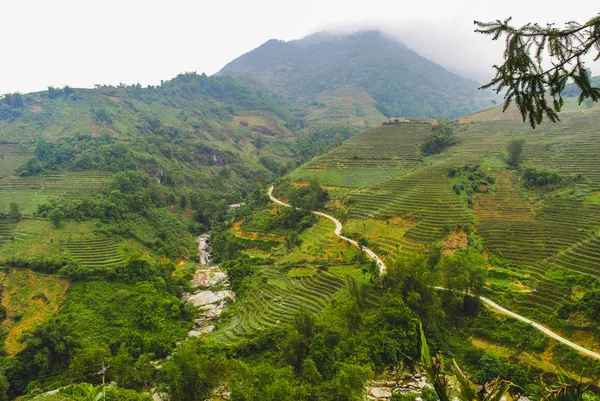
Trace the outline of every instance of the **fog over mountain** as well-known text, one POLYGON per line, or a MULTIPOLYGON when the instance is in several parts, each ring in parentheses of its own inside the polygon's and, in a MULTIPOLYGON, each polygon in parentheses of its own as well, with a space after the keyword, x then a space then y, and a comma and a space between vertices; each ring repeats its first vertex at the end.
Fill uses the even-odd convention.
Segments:
POLYGON ((308 102, 315 101, 341 88, 354 88, 373 98, 377 109, 385 116, 403 115, 435 117, 439 115, 456 116, 479 109, 489 104, 488 93, 477 90, 479 84, 473 80, 464 78, 445 69, 438 64, 422 56, 397 39, 379 30, 362 30, 352 33, 346 33, 339 30, 318 32, 301 39, 287 42, 273 39, 228 63, 219 73, 259 82, 292 101, 308 102))
MULTIPOLYGON (((92 87, 97 84, 137 83, 155 85, 185 71, 195 71, 212 75, 230 61, 274 38, 289 41, 326 29, 380 28, 400 39, 417 52, 451 70, 480 81, 493 74, 492 63, 500 61, 502 45, 473 32, 473 20, 489 21, 514 15, 517 27, 533 20, 542 24, 554 22, 559 26, 570 20, 584 22, 596 13, 587 7, 541 7, 537 4, 514 0, 495 2, 460 0, 449 2, 435 1, 410 4, 396 1, 374 0, 367 3, 353 0, 337 1, 305 0, 301 2, 268 0, 220 2, 195 2, 188 0, 175 0, 167 3, 141 0, 91 2, 30 0, 26 2, 3 2, 0 20, 5 32, 11 32, 11 38, 3 42, 2 57, 9 62, 0 64, 0 93, 19 91, 23 93, 44 90, 49 86, 92 87)), ((599 63, 589 63, 590 67, 598 74, 599 63)))
POLYGON ((437 22, 412 20, 401 22, 368 22, 348 24, 338 24, 323 28, 327 31, 339 34, 347 34, 364 30, 377 30, 392 38, 404 43, 408 47, 422 56, 465 78, 473 79, 481 83, 487 82, 494 74, 493 65, 502 62, 503 41, 492 41, 487 37, 465 29, 457 29, 457 23, 450 21, 437 22))

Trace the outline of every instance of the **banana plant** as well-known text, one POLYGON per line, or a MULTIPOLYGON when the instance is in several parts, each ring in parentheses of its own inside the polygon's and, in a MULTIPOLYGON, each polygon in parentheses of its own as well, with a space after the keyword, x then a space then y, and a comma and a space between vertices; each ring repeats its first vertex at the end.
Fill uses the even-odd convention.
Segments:
POLYGON ((510 391, 512 387, 516 387, 513 383, 499 378, 499 377, 479 386, 471 382, 462 371, 454 359, 453 361, 453 370, 457 378, 458 390, 460 395, 459 397, 461 401, 499 401, 510 391))
POLYGON ((549 401, 582 401, 583 395, 588 388, 596 381, 592 380, 588 385, 583 382, 583 371, 577 380, 560 367, 557 369, 558 383, 554 385, 544 385, 547 392, 545 399, 549 401))
POLYGON ((421 362, 434 389, 440 401, 449 401, 454 392, 460 401, 500 401, 513 387, 517 387, 511 382, 498 378, 495 379, 482 385, 478 385, 470 381, 462 371, 454 359, 453 362, 453 371, 457 380, 455 386, 451 387, 447 378, 443 373, 443 365, 441 359, 437 357, 432 357, 426 339, 421 322, 420 325, 421 351, 421 362))
POLYGON ((430 382, 433 386, 436 393, 440 401, 450 401, 450 387, 447 379, 443 373, 443 366, 441 361, 437 356, 432 358, 422 326, 422 322, 419 323, 421 344, 421 362, 430 382))

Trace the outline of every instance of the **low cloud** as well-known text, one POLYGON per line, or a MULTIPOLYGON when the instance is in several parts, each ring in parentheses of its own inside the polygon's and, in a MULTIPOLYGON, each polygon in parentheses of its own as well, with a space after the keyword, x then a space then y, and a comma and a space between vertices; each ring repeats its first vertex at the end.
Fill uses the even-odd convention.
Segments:
MULTIPOLYGON (((495 75, 494 64, 502 64, 505 45, 504 38, 494 41, 491 36, 475 33, 473 21, 459 20, 449 21, 427 21, 411 20, 398 22, 382 21, 369 21, 357 23, 343 23, 325 27, 322 29, 338 34, 348 34, 363 30, 378 30, 390 37, 404 43, 408 47, 422 56, 461 76, 474 80, 482 84, 487 82, 495 75)), ((600 62, 594 62, 590 56, 586 61, 586 65, 591 69, 594 75, 600 75, 600 62)))

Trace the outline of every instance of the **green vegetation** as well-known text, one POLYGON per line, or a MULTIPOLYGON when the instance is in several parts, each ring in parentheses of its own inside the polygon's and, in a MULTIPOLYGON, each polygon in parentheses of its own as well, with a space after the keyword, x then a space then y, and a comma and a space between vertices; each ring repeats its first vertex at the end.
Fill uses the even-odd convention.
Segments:
MULTIPOLYGON (((218 341, 229 341, 252 337, 259 331, 292 322, 295 315, 305 309, 313 313, 320 313, 327 305, 335 293, 342 288, 344 281, 336 276, 320 271, 314 275, 295 278, 288 278, 283 274, 272 268, 258 268, 251 280, 246 280, 245 284, 250 288, 235 293, 244 296, 244 300, 231 309, 228 313, 235 315, 229 322, 221 324, 215 335, 218 341)), ((226 265, 228 274, 233 280, 239 279, 239 274, 233 273, 230 265, 226 265)), ((239 281, 234 288, 239 289, 239 281)))
POLYGON ((309 211, 318 210, 322 208, 329 199, 329 195, 327 191, 321 187, 319 181, 315 179, 311 179, 308 183, 308 185, 300 185, 297 187, 290 182, 283 182, 278 185, 278 189, 289 201, 292 206, 309 211))
POLYGON ((526 138, 511 138, 509 142, 508 142, 506 146, 507 156, 507 162, 510 166, 514 168, 518 167, 522 160, 523 150, 526 142, 526 138))
MULTIPOLYGON (((533 327, 484 308, 478 297, 484 294, 592 349, 599 339, 600 239, 598 108, 571 109, 563 124, 523 133, 519 124, 494 109, 452 122, 444 119, 437 125, 384 125, 356 135, 358 128, 380 123, 382 115, 453 115, 481 101, 466 99, 470 85, 376 34, 366 33, 321 41, 290 52, 307 55, 348 42, 380 67, 368 74, 350 63, 340 72, 339 53, 330 52, 334 69, 287 69, 285 86, 279 77, 248 85, 229 76, 208 77, 189 72, 156 87, 106 86, 91 90, 49 88, 40 94, 6 94, 0 101, 0 155, 7 160, 0 168, 0 261, 2 340, 0 351, 0 399, 14 398, 47 400, 90 399, 147 400, 152 390, 168 393, 172 401, 189 401, 228 398, 232 400, 360 400, 370 379, 400 380, 406 369, 425 368, 434 387, 420 392, 425 401, 452 398, 473 401, 475 384, 490 383, 488 395, 501 396, 510 381, 517 391, 536 397, 548 394, 545 384, 563 385, 564 375, 551 373, 555 364, 583 374, 583 382, 600 372, 598 364, 549 339, 533 327), (209 232, 212 255, 228 279, 208 288, 193 288, 199 281, 197 235, 209 232), (201 290, 210 297, 235 292, 235 298, 218 298, 225 310, 217 319, 210 316, 216 304, 196 310, 183 294, 201 290), (449 392, 443 380, 448 370, 434 352, 452 355, 460 391, 449 392), (323 210, 344 221, 344 234, 358 242, 358 248, 334 235, 335 225, 310 211, 323 210), (504 161, 505 144, 517 133, 528 140, 508 161, 504 161), (275 181, 276 195, 295 207, 287 208, 269 202, 264 189, 275 181), (366 245, 382 257, 388 269, 384 276, 363 250, 366 245), (288 101, 268 91, 269 85, 290 93, 288 101), (99 371, 106 368, 105 379, 116 386, 102 387, 99 371), (420 96, 398 96, 404 89, 420 96), (397 69, 400 55, 407 61, 397 69)), ((298 45, 271 42, 257 50, 268 74, 278 47, 298 45)), ((252 53, 235 62, 245 68, 256 62, 252 53)), ((391 399, 412 400, 414 396, 395 393, 391 399)))
POLYGON ((454 183, 452 187, 455 193, 464 198, 469 206, 473 205, 472 194, 485 193, 494 189, 495 179, 489 172, 484 170, 480 164, 469 164, 461 167, 456 167, 452 166, 447 169, 447 175, 454 183))
MULTIPOLYGON (((367 93, 374 100, 375 106, 384 116, 425 116, 433 118, 439 115, 458 116, 485 106, 490 102, 487 96, 476 92, 477 83, 457 76, 420 56, 402 44, 376 31, 368 31, 347 35, 335 35, 324 32, 319 32, 296 41, 286 42, 271 40, 254 50, 232 61, 221 70, 221 74, 230 75, 261 83, 278 93, 311 104, 316 108, 324 104, 326 109, 332 109, 333 105, 328 105, 327 96, 341 90, 367 93)), ((349 113, 346 121, 355 123, 354 116, 364 118, 365 112, 363 106, 372 103, 365 99, 349 113)), ((337 113, 329 112, 334 120, 341 115, 339 108, 337 113)))
POLYGON ((582 174, 573 175, 565 177, 555 170, 547 168, 534 166, 524 166, 522 169, 522 176, 525 181, 525 185, 531 187, 540 187, 554 189, 573 184, 579 184, 583 182, 584 178, 582 174))
MULTIPOLYGON (((494 109, 466 117, 453 127, 457 143, 438 155, 429 156, 427 162, 415 158, 426 135, 421 126, 385 126, 359 134, 291 174, 294 179, 314 177, 329 185, 333 174, 354 175, 353 182, 365 182, 334 195, 327 207, 345 220, 345 234, 357 239, 365 238, 373 250, 384 257, 389 270, 387 279, 405 283, 411 290, 403 290, 405 302, 429 324, 437 318, 426 312, 435 308, 434 297, 422 289, 409 284, 413 273, 395 271, 414 269, 416 275, 431 285, 441 285, 485 294, 510 308, 565 333, 583 345, 595 349, 600 333, 598 324, 592 317, 598 280, 597 236, 600 225, 595 199, 600 183, 597 166, 600 143, 592 128, 599 120, 597 108, 568 108, 562 123, 554 125, 542 124, 533 132, 524 133, 517 113, 501 114, 494 109), (411 169, 382 180, 373 179, 367 171, 349 164, 353 160, 371 163, 385 177, 387 164, 411 165, 411 169), (526 138, 527 145, 516 150, 528 164, 512 163, 505 157, 506 145, 516 133, 526 138), (369 155, 376 146, 379 155, 369 155), (362 156, 352 160, 352 153, 362 156)), ((447 299, 443 297, 447 315, 477 316, 469 326, 474 345, 464 348, 451 333, 444 344, 457 354, 466 371, 479 383, 494 379, 498 374, 533 393, 537 391, 532 379, 536 374, 553 369, 552 364, 568 365, 571 372, 585 367, 594 372, 594 364, 570 353, 568 358, 562 349, 520 324, 510 328, 472 305, 468 299, 447 299), (483 363, 494 368, 487 373, 478 371, 483 363), (525 350, 525 354, 515 354, 514 348, 525 350)))
POLYGON ((505 62, 500 66, 494 66, 497 75, 482 88, 493 87, 498 94, 506 89, 504 111, 512 101, 516 103, 524 122, 527 118, 533 129, 542 122, 544 115, 553 122, 559 121, 557 113, 561 111, 564 101, 562 94, 570 78, 581 91, 578 98, 580 103, 587 98, 596 102, 600 99, 600 88, 592 86, 589 71, 585 66, 585 59, 588 54, 596 61, 600 51, 595 45, 600 37, 597 28, 600 19, 597 15, 583 24, 573 21, 566 23, 566 27, 561 29, 550 23, 545 27, 535 23, 528 23, 518 29, 510 25, 512 17, 491 22, 474 22, 477 27, 476 32, 492 36, 495 41, 506 34, 506 48, 504 54, 505 62), (546 67, 542 62, 542 56, 546 52, 551 63, 546 67))
POLYGON ((457 142, 451 122, 447 119, 444 119, 438 122, 438 125, 433 125, 431 129, 431 134, 427 136, 427 137, 420 147, 421 154, 427 156, 440 153, 449 147, 455 145, 457 142))

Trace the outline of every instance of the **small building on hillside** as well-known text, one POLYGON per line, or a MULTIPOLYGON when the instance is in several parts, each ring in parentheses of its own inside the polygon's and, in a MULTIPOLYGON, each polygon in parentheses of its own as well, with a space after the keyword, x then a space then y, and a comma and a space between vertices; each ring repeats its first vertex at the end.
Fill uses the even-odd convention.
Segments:
POLYGON ((389 119, 389 123, 402 124, 409 123, 409 120, 404 117, 390 117, 389 119))
POLYGON ((390 117, 388 121, 384 122, 383 125, 407 124, 415 125, 422 124, 431 124, 433 123, 429 120, 423 119, 411 119, 404 117, 390 117))

